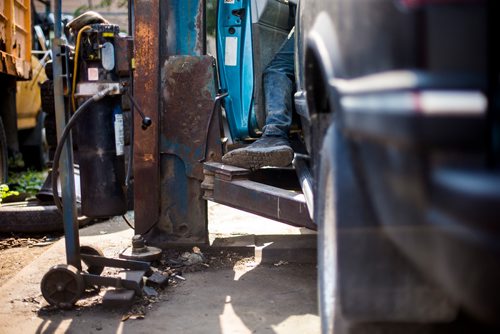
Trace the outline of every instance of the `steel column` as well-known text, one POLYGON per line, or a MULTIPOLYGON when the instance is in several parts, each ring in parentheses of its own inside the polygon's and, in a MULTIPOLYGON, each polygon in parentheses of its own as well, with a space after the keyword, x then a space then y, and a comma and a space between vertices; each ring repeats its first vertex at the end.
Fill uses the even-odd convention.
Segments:
POLYGON ((161 31, 162 35, 160 52, 162 64, 169 56, 180 55, 206 55, 205 0, 167 0, 160 3, 161 19, 161 31))
MULTIPOLYGON (((161 63, 161 86, 158 94, 160 119, 159 140, 160 196, 156 206, 160 210, 159 222, 145 237, 149 243, 162 247, 174 244, 204 244, 208 239, 206 202, 202 198, 201 184, 203 176, 200 160, 203 156, 203 144, 215 131, 207 131, 216 91, 214 80, 213 58, 205 56, 205 0, 167 0, 160 2, 160 35, 159 53, 155 56, 161 63)), ((207 148, 207 156, 213 158, 218 154, 210 143, 207 148)), ((216 133, 217 140, 220 145, 220 134, 216 133)), ((214 125, 218 119, 212 118, 214 125)), ((136 5, 136 18, 139 9, 136 5)), ((136 182, 136 187, 143 186, 136 182)))
POLYGON ((203 179, 202 163, 198 161, 204 157, 203 143, 210 138, 206 151, 207 159, 220 159, 221 154, 217 115, 212 114, 216 90, 214 79, 213 59, 206 56, 205 11, 205 0, 178 0, 154 1, 135 0, 135 59, 134 94, 145 114, 153 120, 151 128, 145 131, 140 130, 141 119, 135 116, 134 163, 134 201, 136 232, 143 235, 149 243, 161 246, 174 243, 205 243, 208 239, 206 202, 202 198, 201 183, 203 179))
POLYGON ((135 16, 134 29, 135 52, 134 95, 139 105, 146 116, 150 117, 153 123, 147 130, 141 130, 142 118, 136 113, 134 117, 134 195, 135 229, 137 234, 144 234, 159 221, 160 166, 158 145, 159 139, 159 89, 160 67, 159 57, 160 39, 160 9, 159 0, 135 0, 134 5, 135 16))
POLYGON ((209 56, 171 56, 165 63, 162 72, 162 105, 160 143, 161 161, 161 214, 159 228, 160 233, 152 233, 156 243, 161 246, 164 240, 170 243, 185 244, 194 243, 199 244, 208 242, 206 201, 202 197, 201 183, 203 179, 203 167, 201 162, 204 158, 208 160, 221 160, 220 132, 218 128, 218 110, 214 110, 214 103, 216 90, 214 76, 214 59, 209 56))

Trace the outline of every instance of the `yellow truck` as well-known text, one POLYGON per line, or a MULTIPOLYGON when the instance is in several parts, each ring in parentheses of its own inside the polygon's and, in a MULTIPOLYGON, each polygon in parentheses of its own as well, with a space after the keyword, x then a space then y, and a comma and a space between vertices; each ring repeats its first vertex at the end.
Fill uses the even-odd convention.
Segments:
MULTIPOLYGON (((41 124, 39 83, 46 80, 45 72, 42 65, 37 58, 32 56, 31 0, 0 0, 0 183, 6 181, 7 175, 8 158, 9 154, 15 157, 19 156, 20 148, 20 138, 23 143, 26 139, 29 145, 34 147, 41 144, 41 131, 43 124, 41 124), (17 131, 23 131, 22 135, 17 131), (32 132, 36 132, 35 136, 32 132)), ((24 159, 32 159, 38 152, 29 149, 24 159)))

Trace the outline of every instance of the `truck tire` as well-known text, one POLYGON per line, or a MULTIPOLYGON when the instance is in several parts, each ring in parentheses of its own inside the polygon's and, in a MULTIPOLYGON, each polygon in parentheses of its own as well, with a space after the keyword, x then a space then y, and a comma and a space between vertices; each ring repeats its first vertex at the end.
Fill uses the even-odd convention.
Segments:
MULTIPOLYGON (((350 261, 340 257, 349 250, 341 248, 346 246, 342 239, 341 225, 345 223, 347 217, 352 218, 354 223, 357 219, 356 215, 367 208, 359 194, 353 172, 354 168, 348 152, 348 145, 334 122, 329 128, 324 138, 320 159, 318 190, 315 214, 315 219, 318 225, 318 274, 319 308, 321 320, 321 334, 386 334, 422 334, 431 332, 433 328, 425 324, 387 322, 373 322, 353 321, 346 318, 342 311, 341 286, 339 275, 345 275, 352 278, 352 273, 340 272, 342 260, 350 261)), ((357 247, 355 244, 347 247, 357 247)))
MULTIPOLYGON (((62 216, 55 205, 40 205, 36 202, 19 202, 15 203, 2 204, 0 207, 0 233, 8 233, 12 232, 19 233, 36 233, 59 232, 64 230, 62 216)), ((79 226, 82 227, 86 225, 91 219, 86 219, 79 221, 79 226)))
POLYGON ((45 167, 48 160, 48 150, 44 134, 44 124, 45 114, 41 112, 38 113, 36 128, 23 130, 19 132, 19 136, 21 144, 20 147, 24 162, 26 168, 38 170, 43 170, 45 167))
POLYGON ((2 120, 0 117, 0 184, 5 183, 7 182, 8 170, 8 160, 7 141, 5 131, 2 120))
POLYGON ((350 155, 347 141, 340 132, 335 123, 332 123, 324 138, 320 159, 318 190, 315 218, 318 225, 318 277, 319 305, 321 321, 322 333, 349 334, 390 334, 422 334, 434 332, 433 327, 427 324, 403 323, 384 321, 371 322, 356 321, 346 318, 342 309, 343 304, 341 291, 343 281, 339 280, 340 275, 351 278, 355 275, 372 275, 369 271, 352 273, 342 272, 339 268, 346 268, 341 264, 351 260, 346 258, 345 254, 349 253, 349 249, 361 247, 363 245, 347 245, 342 239, 346 224, 352 223, 357 224, 360 219, 370 219, 369 210, 360 191, 354 175, 354 165, 350 155))
POLYGON ((57 146, 57 136, 56 127, 55 114, 53 113, 51 114, 47 114, 45 117, 44 122, 45 136, 48 147, 48 161, 52 161, 54 156, 55 150, 57 146))
POLYGON ((53 80, 47 80, 40 85, 41 97, 41 103, 43 112, 47 113, 48 114, 53 114, 55 113, 54 92, 54 87, 53 80))
MULTIPOLYGON (((422 320, 418 322, 412 321, 392 321, 386 318, 378 320, 353 320, 347 317, 342 309, 343 305, 341 289, 346 280, 363 276, 371 277, 369 265, 361 272, 345 272, 347 262, 351 263, 358 260, 352 256, 352 249, 359 250, 364 245, 352 243, 353 239, 341 240, 353 232, 346 232, 346 224, 354 224, 358 229, 367 229, 359 224, 360 219, 373 219, 371 211, 355 177, 355 162, 351 158, 349 143, 334 123, 329 128, 324 138, 321 154, 318 178, 318 188, 315 198, 315 221, 318 226, 318 292, 319 311, 321 319, 321 333, 350 334, 400 334, 473 333, 494 333, 490 329, 481 327, 478 323, 459 313, 455 319, 439 322, 422 320), (343 281, 338 278, 344 277, 343 281)), ((396 262, 396 266, 392 269, 382 263, 382 267, 394 278, 394 270, 406 271, 404 262, 396 262)), ((379 261, 380 254, 372 256, 366 252, 361 252, 367 261, 379 261)), ((384 253, 384 248, 373 249, 373 254, 382 253, 383 258, 390 254, 384 253)), ((366 300, 373 299, 373 296, 367 295, 366 300)), ((377 297, 378 304, 385 302, 377 297)), ((355 284, 347 287, 356 288, 355 284)), ((391 299, 389 303, 395 302, 391 299)))

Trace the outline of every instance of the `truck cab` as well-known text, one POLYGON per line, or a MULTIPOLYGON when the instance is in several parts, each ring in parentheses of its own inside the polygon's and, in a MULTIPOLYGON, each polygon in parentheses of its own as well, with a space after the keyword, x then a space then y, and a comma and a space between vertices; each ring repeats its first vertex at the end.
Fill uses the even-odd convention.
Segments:
POLYGON ((16 89, 16 80, 28 80, 31 76, 31 39, 30 0, 20 1, 9 0, 3 1, 0 5, 0 53, 2 60, 0 63, 0 83, 1 81, 0 100, 2 105, 1 109, 0 130, 0 181, 5 183, 7 176, 7 170, 8 158, 7 154, 8 148, 12 151, 19 151, 19 146, 17 138, 16 89))
POLYGON ((7 0, 0 3, 0 52, 2 60, 0 64, 0 102, 1 106, 0 111, 0 182, 6 182, 9 156, 13 162, 12 165, 16 166, 24 164, 25 167, 40 169, 44 168, 45 162, 42 134, 44 115, 41 110, 40 84, 47 80, 44 67, 49 55, 45 53, 39 57, 32 50, 32 43, 31 2, 27 0, 19 1, 7 0))

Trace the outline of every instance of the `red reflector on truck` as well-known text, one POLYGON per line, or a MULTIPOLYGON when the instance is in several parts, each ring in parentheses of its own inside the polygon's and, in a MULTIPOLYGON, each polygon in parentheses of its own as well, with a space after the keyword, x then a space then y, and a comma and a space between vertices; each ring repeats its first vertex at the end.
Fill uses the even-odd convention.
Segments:
POLYGON ((478 4, 486 2, 483 0, 400 0, 400 3, 404 6, 410 8, 415 8, 422 7, 428 5, 439 5, 460 4, 478 4))

